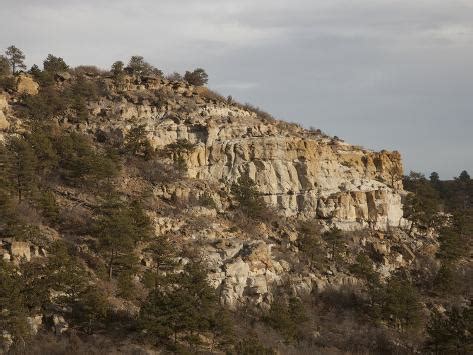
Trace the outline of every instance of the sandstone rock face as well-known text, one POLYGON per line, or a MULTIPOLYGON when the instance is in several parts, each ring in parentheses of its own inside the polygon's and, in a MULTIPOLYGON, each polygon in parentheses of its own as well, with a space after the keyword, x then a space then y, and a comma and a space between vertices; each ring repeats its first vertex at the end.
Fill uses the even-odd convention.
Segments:
POLYGON ((6 117, 6 116, 3 111, 0 110, 0 131, 2 131, 7 130, 10 126, 10 124, 6 117))
POLYGON ((18 93, 23 94, 32 95, 36 95, 38 92, 39 88, 39 84, 34 81, 30 76, 23 74, 22 74, 18 77, 17 82, 17 89, 18 93))
POLYGON ((28 261, 32 260, 31 259, 31 252, 29 243, 27 242, 12 241, 12 242, 10 246, 10 251, 13 258, 20 259, 24 259, 28 261))
POLYGON ((103 122, 95 122, 85 129, 118 130, 125 134, 133 125, 144 124, 152 145, 159 149, 184 138, 195 145, 195 149, 185 155, 189 177, 220 183, 227 188, 243 174, 248 174, 257 184, 259 191, 267 203, 277 208, 282 215, 311 219, 315 218, 324 220, 346 230, 370 227, 384 230, 390 226, 399 226, 402 221, 401 195, 402 191, 402 166, 400 154, 396 152, 375 152, 350 145, 339 140, 306 130, 299 126, 261 118, 255 113, 238 106, 206 96, 205 89, 154 78, 137 84, 128 80, 126 94, 111 100, 103 100, 91 108, 92 114, 103 117, 103 122))
POLYGON ((10 127, 10 123, 7 119, 6 115, 8 111, 8 107, 9 107, 6 97, 4 95, 0 94, 0 131, 2 131, 6 130, 10 127))
POLYGON ((56 80, 65 81, 69 80, 73 77, 72 76, 70 73, 66 72, 59 72, 55 74, 55 76, 56 80))
POLYGON ((355 150, 351 146, 332 144, 326 142, 294 137, 280 137, 258 138, 251 137, 244 139, 218 141, 209 146, 201 144, 189 158, 189 176, 202 179, 226 180, 227 184, 235 182, 241 174, 248 174, 256 183, 266 202, 278 208, 287 216, 296 216, 308 218, 319 218, 335 221, 343 229, 370 226, 383 229, 389 226, 398 226, 402 217, 401 197, 398 193, 399 182, 390 187, 386 181, 389 177, 387 169, 393 166, 400 166, 399 153, 377 153, 355 150))
POLYGON ((8 104, 7 97, 2 94, 0 94, 0 111, 5 111, 7 110, 9 105, 8 104))

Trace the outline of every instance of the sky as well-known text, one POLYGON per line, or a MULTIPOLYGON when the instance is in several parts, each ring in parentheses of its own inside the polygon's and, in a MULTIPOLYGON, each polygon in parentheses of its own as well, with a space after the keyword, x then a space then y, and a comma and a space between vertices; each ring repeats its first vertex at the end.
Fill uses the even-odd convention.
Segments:
POLYGON ((224 95, 231 95, 239 101, 252 103, 281 119, 314 127, 352 143, 376 150, 398 150, 402 154, 406 172, 413 170, 428 174, 436 170, 444 180, 458 176, 461 170, 473 171, 473 0, 172 0, 0 0, 0 49, 14 44, 25 52, 28 65, 40 64, 49 53, 62 57, 71 66, 89 64, 108 69, 115 60, 127 61, 131 55, 142 55, 150 63, 166 72, 183 71, 203 66, 209 75, 209 86, 224 95))

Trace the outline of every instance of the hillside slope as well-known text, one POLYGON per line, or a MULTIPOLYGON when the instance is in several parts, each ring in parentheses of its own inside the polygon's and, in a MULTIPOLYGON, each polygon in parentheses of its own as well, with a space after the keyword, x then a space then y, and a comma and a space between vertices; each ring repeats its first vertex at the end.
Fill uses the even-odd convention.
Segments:
MULTIPOLYGON (((439 268, 434 259, 439 246, 435 229, 412 223, 403 217, 403 172, 399 152, 375 152, 273 118, 258 109, 226 99, 204 87, 165 79, 160 76, 73 70, 54 73, 52 82, 23 73, 16 77, 16 86, 0 94, 0 132, 3 173, 0 236, 4 270, 14 266, 25 284, 34 288, 19 308, 29 325, 18 329, 18 319, 4 324, 3 349, 28 344, 24 339, 61 348, 60 339, 76 334, 94 349, 101 340, 112 352, 155 351, 165 349, 169 351, 259 353, 274 351, 299 353, 413 351, 422 347, 429 312, 410 284, 432 277, 430 268, 439 268), (185 294, 195 293, 193 317, 180 309, 185 294), (228 314, 233 330, 224 333, 219 314, 228 314), (70 280, 70 267, 88 275, 86 279, 70 280), (51 273, 62 277, 42 284, 51 267, 63 270, 51 273), (206 286, 198 282, 208 283, 215 299, 202 293, 206 286), (166 309, 160 302, 168 296, 173 305, 166 309), (388 304, 390 290, 401 296, 388 304), (182 287, 178 300, 169 296, 182 287), (404 314, 403 304, 410 306, 412 314, 404 314), (160 310, 150 321, 150 310, 160 310), (167 312, 171 312, 166 321, 159 320, 167 312), (194 280, 186 285, 185 274, 194 280), (198 278, 201 267, 206 279, 198 278), (102 340, 89 338, 95 332, 102 340), (358 339, 369 333, 373 339, 358 339), (404 331, 416 328, 409 336, 404 331)), ((16 280, 15 273, 4 272, 4 280, 16 280)))

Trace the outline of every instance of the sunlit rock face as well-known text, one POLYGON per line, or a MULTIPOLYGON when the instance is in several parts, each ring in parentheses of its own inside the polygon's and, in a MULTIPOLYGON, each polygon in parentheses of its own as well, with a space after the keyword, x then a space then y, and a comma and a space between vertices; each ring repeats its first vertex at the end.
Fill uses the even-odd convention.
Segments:
POLYGON ((369 227, 383 229, 400 224, 402 217, 402 166, 400 154, 396 152, 373 152, 324 135, 306 130, 296 125, 258 117, 255 113, 235 104, 206 97, 201 93, 204 89, 156 78, 139 84, 128 83, 126 94, 101 100, 92 107, 92 112, 98 119, 83 129, 119 130, 124 135, 133 125, 144 124, 152 145, 159 149, 183 139, 195 144, 195 149, 185 155, 189 177, 221 183, 227 188, 243 174, 248 174, 257 183, 258 189, 268 204, 276 208, 281 215, 311 219, 315 218, 325 220, 347 230, 369 227))

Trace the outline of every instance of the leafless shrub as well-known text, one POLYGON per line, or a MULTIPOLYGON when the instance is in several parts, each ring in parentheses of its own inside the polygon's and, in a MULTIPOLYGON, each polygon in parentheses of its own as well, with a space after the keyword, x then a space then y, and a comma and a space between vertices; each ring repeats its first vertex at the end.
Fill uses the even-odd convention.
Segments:
POLYGON ((42 221, 42 218, 39 212, 30 204, 24 201, 22 201, 16 205, 16 212, 20 219, 26 223, 31 224, 39 225, 42 221))
POLYGON ((175 166, 161 162, 155 159, 149 160, 137 160, 132 163, 138 170, 140 175, 146 180, 154 185, 164 184, 172 182, 181 180, 183 176, 182 172, 178 169, 175 168, 175 166))
POLYGON ((218 102, 225 102, 228 100, 227 99, 218 93, 209 89, 205 87, 203 87, 199 89, 199 95, 207 99, 218 102))
POLYGON ((107 73, 107 71, 97 67, 98 66, 90 65, 80 65, 82 66, 78 66, 73 69, 74 74, 79 75, 94 75, 98 76, 103 75, 107 73))
POLYGON ((182 81, 183 79, 182 75, 181 74, 177 72, 173 72, 173 73, 167 75, 166 78, 167 80, 172 81, 182 81))
POLYGON ((87 234, 89 232, 90 220, 90 213, 84 208, 78 205, 65 208, 62 208, 59 217, 59 225, 62 232, 70 234, 79 235, 87 234))
POLYGON ((321 292, 318 297, 324 304, 327 308, 340 311, 347 310, 358 310, 365 302, 362 296, 359 288, 355 286, 344 285, 340 287, 330 287, 321 292))

